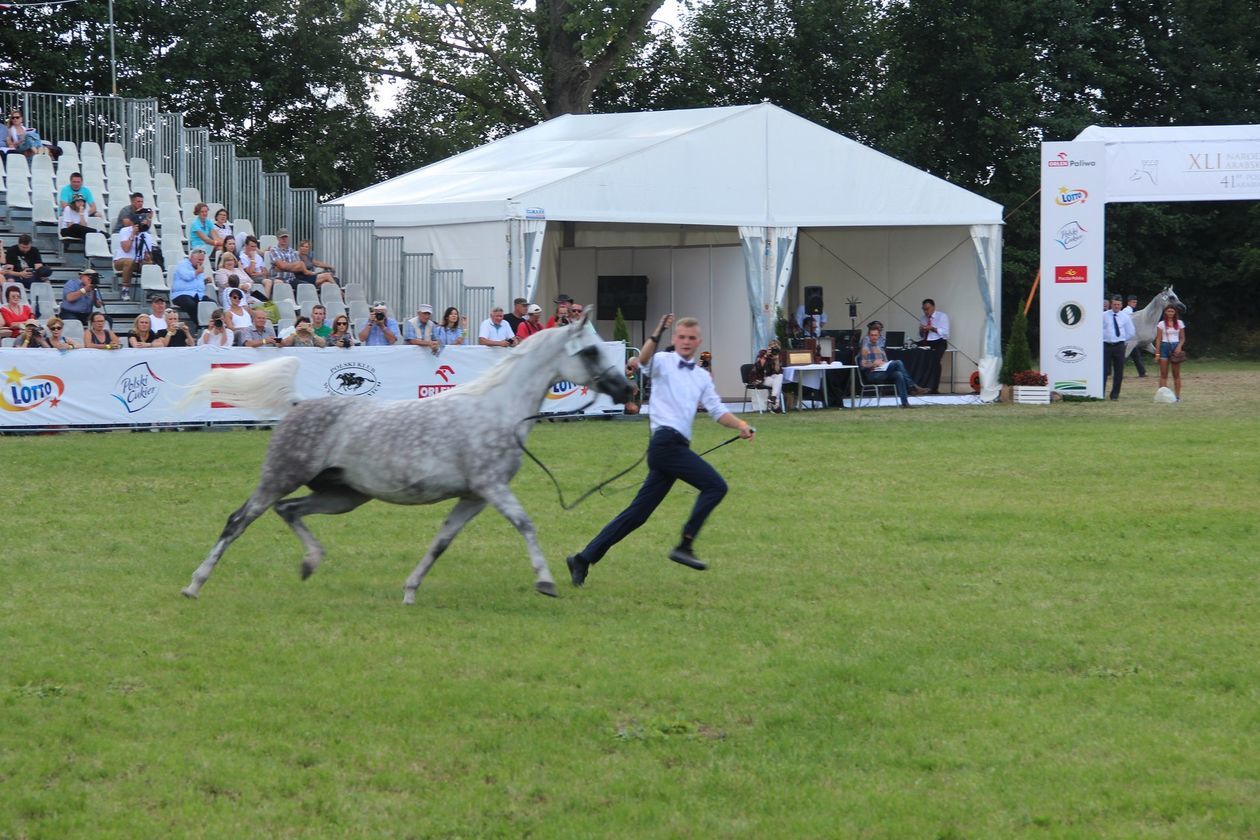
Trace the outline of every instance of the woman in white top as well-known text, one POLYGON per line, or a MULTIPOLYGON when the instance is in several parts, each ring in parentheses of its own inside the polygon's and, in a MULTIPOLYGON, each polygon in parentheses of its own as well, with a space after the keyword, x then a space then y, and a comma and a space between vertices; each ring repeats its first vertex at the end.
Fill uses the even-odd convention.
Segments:
POLYGON ((224 309, 217 309, 212 312, 209 325, 203 332, 198 343, 203 346, 232 347, 234 342, 234 334, 232 330, 227 328, 224 309))
POLYGON ((227 294, 228 300, 228 306, 224 314, 228 328, 232 330, 241 329, 249 329, 252 325, 252 317, 249 311, 243 307, 244 293, 239 289, 229 289, 227 294))
POLYGON ((1156 325, 1156 341, 1160 370, 1159 387, 1167 387, 1168 374, 1171 366, 1174 383, 1174 392, 1179 402, 1181 387, 1181 379, 1180 374, 1181 362, 1184 358, 1184 348, 1186 333, 1185 324, 1179 318, 1179 311, 1173 304, 1165 307, 1162 319, 1156 325))
POLYGON ((225 307, 231 306, 227 293, 233 288, 239 288, 243 294, 248 294, 253 285, 253 281, 240 265, 235 255, 229 252, 224 252, 220 257, 218 270, 214 274, 214 283, 219 292, 221 305, 225 307))
POLYGON ((235 248, 235 239, 233 227, 228 218, 228 211, 224 208, 220 208, 215 214, 213 223, 215 231, 220 239, 224 240, 225 245, 227 240, 232 240, 235 248))
POLYGON ((87 234, 93 230, 88 224, 88 214, 85 200, 81 197, 77 197, 63 208, 60 220, 60 237, 69 239, 85 240, 87 234))

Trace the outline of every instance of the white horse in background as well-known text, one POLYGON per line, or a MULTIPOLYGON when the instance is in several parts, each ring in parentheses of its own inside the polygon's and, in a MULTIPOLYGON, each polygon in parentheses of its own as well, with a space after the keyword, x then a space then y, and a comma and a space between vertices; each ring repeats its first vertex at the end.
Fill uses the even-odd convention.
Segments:
POLYGON ((1151 355, 1155 354, 1154 340, 1156 336, 1156 325, 1161 318, 1164 310, 1170 303, 1182 310, 1186 308, 1174 292, 1171 284, 1154 297, 1146 307, 1133 313, 1132 319, 1135 330, 1135 338, 1126 344, 1126 360, 1136 346, 1151 355))

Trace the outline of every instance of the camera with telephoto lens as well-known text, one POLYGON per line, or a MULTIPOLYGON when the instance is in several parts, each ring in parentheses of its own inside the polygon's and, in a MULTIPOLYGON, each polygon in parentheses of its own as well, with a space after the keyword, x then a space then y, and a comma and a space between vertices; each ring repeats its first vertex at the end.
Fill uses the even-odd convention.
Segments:
POLYGON ((213 321, 213 325, 215 328, 222 329, 224 326, 224 320, 221 318, 215 318, 213 321))
POLYGON ((339 339, 337 343, 340 348, 349 349, 352 345, 350 338, 344 337, 339 339))
POLYGON ((151 225, 152 209, 148 208, 142 208, 133 213, 133 217, 141 230, 148 230, 151 225))
POLYGON ((386 313, 377 311, 375 314, 375 319, 378 321, 384 321, 386 318, 386 313))

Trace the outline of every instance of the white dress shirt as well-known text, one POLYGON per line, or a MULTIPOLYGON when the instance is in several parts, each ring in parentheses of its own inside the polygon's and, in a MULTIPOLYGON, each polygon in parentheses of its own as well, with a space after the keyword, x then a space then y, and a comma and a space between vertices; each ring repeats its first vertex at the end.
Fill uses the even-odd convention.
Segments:
POLYGON ((652 381, 649 418, 652 433, 663 427, 671 428, 690 441, 697 404, 701 405, 715 421, 728 412, 717 393, 711 375, 697 364, 692 368, 680 367, 681 356, 674 352, 656 352, 642 370, 652 381))
POLYGON ((124 246, 130 244, 134 234, 134 229, 129 227, 116 234, 116 245, 113 256, 113 261, 118 261, 128 259, 134 259, 135 255, 134 246, 128 250, 124 250, 124 246))
POLYGON ((1114 311, 1104 313, 1103 334, 1103 342, 1109 344, 1129 341, 1136 337, 1135 329, 1130 315, 1122 310, 1118 312, 1114 311))
MULTIPOLYGON (((804 320, 806 316, 805 310, 805 306, 802 304, 798 306, 796 313, 796 323, 803 328, 804 320)), ((819 329, 820 329, 828 323, 828 316, 825 311, 821 313, 813 316, 819 329)))
POLYGON ((920 317, 919 322, 921 326, 931 326, 931 330, 924 337, 927 341, 948 340, 950 333, 949 315, 937 309, 929 316, 920 317))

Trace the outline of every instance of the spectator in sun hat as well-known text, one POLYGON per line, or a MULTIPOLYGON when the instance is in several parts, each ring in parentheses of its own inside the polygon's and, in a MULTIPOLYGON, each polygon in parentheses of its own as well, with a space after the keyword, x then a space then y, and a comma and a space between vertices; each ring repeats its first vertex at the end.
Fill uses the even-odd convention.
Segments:
POLYGON ((516 335, 518 342, 522 341, 536 333, 542 331, 543 327, 541 321, 542 307, 537 304, 529 304, 526 313, 526 318, 517 328, 516 335))
POLYGON ((100 275, 94 270, 86 267, 77 278, 67 281, 63 288, 60 314, 64 317, 72 317, 86 325, 95 306, 103 307, 103 301, 96 286, 100 275))
POLYGON ((419 304, 415 318, 405 320, 403 327, 403 339, 406 344, 437 350, 440 346, 435 334, 436 324, 432 321, 433 307, 428 304, 419 304))
POLYGON ((545 324, 545 328, 549 329, 558 326, 566 325, 569 321, 569 308, 573 300, 571 296, 561 293, 555 298, 553 302, 556 308, 555 313, 545 324))
POLYGON ((363 346, 393 346, 399 339, 399 327, 397 322, 388 316, 388 304, 382 300, 377 300, 373 304, 367 321, 360 331, 358 337, 363 346))

